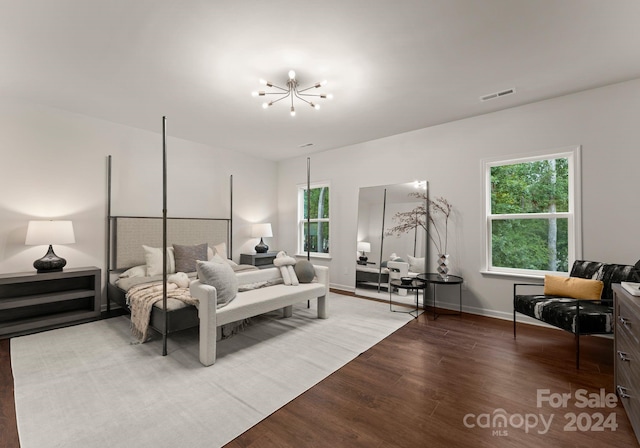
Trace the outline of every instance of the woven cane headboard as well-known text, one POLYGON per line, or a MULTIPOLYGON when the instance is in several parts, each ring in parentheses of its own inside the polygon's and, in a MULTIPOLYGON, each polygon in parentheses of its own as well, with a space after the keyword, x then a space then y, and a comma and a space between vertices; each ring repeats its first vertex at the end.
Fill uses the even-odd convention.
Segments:
MULTIPOLYGON (((162 231, 162 218, 157 217, 112 217, 112 269, 122 269, 145 264, 143 245, 154 247, 162 247, 163 236, 162 231)), ((174 218, 167 218, 167 246, 170 247, 174 244, 191 245, 206 243, 211 247, 223 242, 229 247, 230 220, 226 219, 174 218)))

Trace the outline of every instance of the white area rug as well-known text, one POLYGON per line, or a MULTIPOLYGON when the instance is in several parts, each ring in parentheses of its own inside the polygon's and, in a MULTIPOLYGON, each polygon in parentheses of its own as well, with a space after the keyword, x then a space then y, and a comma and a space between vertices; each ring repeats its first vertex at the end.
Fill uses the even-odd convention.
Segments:
POLYGON ((160 339, 141 344, 132 344, 128 318, 120 317, 11 339, 11 350, 18 428, 22 448, 83 447, 215 447, 224 445, 377 343, 412 319, 408 314, 390 312, 387 304, 331 293, 329 300, 329 320, 316 319, 315 300, 307 310, 306 304, 295 307, 293 317, 282 320, 277 312, 257 319, 241 333, 218 343, 218 360, 212 367, 203 367, 198 361, 197 331, 189 330, 169 338, 169 356, 162 357, 160 339))

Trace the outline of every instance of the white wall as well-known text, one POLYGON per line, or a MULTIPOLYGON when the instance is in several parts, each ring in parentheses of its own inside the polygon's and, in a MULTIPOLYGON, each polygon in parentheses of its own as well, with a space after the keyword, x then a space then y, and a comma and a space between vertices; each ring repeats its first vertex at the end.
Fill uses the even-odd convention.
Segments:
MULTIPOLYGON (((379 203, 367 203, 364 207, 359 203, 358 225, 361 230, 367 223, 365 237, 360 237, 360 230, 358 234, 358 240, 371 242, 371 251, 369 255, 369 260, 378 264, 381 255, 380 251, 382 240, 382 234, 383 202, 379 203), (364 213, 360 214, 364 209, 364 213)), ((413 230, 399 235, 395 234, 389 235, 385 233, 383 245, 382 260, 388 260, 393 253, 408 262, 408 255, 420 257, 424 257, 424 231, 421 227, 416 234, 413 230)), ((385 220, 385 231, 399 224, 393 218, 397 213, 410 211, 422 204, 414 202, 397 203, 389 201, 384 208, 385 220)))
MULTIPOLYGON (((465 278, 463 305, 466 311, 508 318, 512 315, 512 285, 515 279, 480 274, 483 253, 482 240, 482 159, 578 145, 582 145, 583 239, 583 259, 634 264, 640 257, 640 241, 637 236, 640 211, 638 207, 640 152, 640 80, 634 80, 394 136, 312 155, 311 160, 311 180, 331 182, 331 231, 330 250, 331 282, 334 287, 352 290, 355 280, 353 257, 357 228, 358 192, 360 187, 408 182, 420 179, 428 179, 431 197, 445 196, 454 206, 449 243, 451 273, 461 275, 465 278), (366 169, 351 169, 364 163, 366 169)), ((296 185, 306 182, 306 156, 280 162, 278 168, 279 238, 281 249, 295 251, 296 185)), ((457 305, 457 295, 444 289, 437 296, 457 305)), ((435 268, 432 256, 431 271, 435 268)))
MULTIPOLYGON (((0 181, 0 273, 33 271, 32 262, 45 254, 46 246, 24 246, 27 222, 32 219, 65 218, 73 221, 77 244, 54 247, 56 253, 67 260, 67 267, 97 266, 105 270, 107 198, 107 156, 112 155, 112 215, 162 216, 162 117, 158 115, 158 132, 154 133, 124 126, 102 120, 36 105, 3 102, 0 106, 0 146, 2 153, 2 171, 0 181)), ((251 223, 270 221, 277 230, 276 164, 239 153, 170 137, 172 117, 168 117, 168 189, 167 208, 169 216, 210 217, 225 218, 229 216, 229 176, 234 175, 234 224, 233 257, 237 262, 241 252, 252 251, 258 240, 249 238, 251 223)), ((267 239, 267 244, 277 247, 277 238, 267 239)))
MULTIPOLYGON (((450 240, 451 270, 465 278, 464 303, 465 310, 510 318, 513 279, 481 275, 482 247, 481 222, 482 218, 481 161, 485 158, 582 144, 583 216, 584 259, 634 264, 640 257, 640 243, 635 235, 640 211, 637 206, 640 133, 640 80, 636 80, 312 155, 311 180, 331 182, 331 259, 317 262, 331 265, 332 285, 346 289, 354 288, 355 274, 354 260, 359 188, 409 182, 421 179, 429 180, 431 196, 444 196, 455 206, 450 240), (367 169, 352 170, 364 162, 367 169)), ((3 168, 0 180, 0 272, 32 271, 32 261, 42 256, 46 248, 23 246, 28 220, 42 218, 66 218, 74 221, 77 244, 56 247, 56 252, 67 259, 69 267, 94 265, 104 269, 106 205, 106 156, 113 155, 113 214, 161 215, 161 115, 157 134, 55 109, 5 101, 0 107, 0 144, 3 168)), ((217 217, 228 215, 229 173, 234 175, 234 259, 253 248, 257 241, 249 238, 250 223, 272 221, 275 235, 266 241, 271 248, 296 253, 297 185, 306 183, 306 156, 274 163, 234 152, 169 137, 169 215, 217 217)), ((455 296, 442 292, 437 297, 454 302, 455 296)), ((169 136, 173 119, 169 117, 169 136)))

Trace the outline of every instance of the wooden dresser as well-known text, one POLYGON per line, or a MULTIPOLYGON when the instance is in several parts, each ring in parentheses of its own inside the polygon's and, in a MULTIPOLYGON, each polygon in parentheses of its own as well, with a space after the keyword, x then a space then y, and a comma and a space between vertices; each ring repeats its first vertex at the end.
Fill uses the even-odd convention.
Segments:
POLYGON ((617 394, 626 411, 637 438, 640 443, 640 296, 634 296, 630 294, 619 284, 614 284, 612 288, 614 295, 615 330, 614 349, 614 381, 617 394))
POLYGON ((94 320, 100 318, 101 290, 101 270, 95 266, 84 268, 70 268, 57 272, 43 273, 29 272, 10 274, 0 274, 0 338, 17 336, 94 320))

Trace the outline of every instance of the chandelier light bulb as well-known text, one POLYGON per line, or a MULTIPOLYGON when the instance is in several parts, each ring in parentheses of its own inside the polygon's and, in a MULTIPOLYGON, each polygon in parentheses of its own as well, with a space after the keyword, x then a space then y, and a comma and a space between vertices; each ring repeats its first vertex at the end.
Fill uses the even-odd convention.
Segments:
POLYGON ((275 103, 286 99, 290 106, 290 114, 293 118, 296 115, 295 102, 302 102, 307 104, 316 110, 320 109, 320 105, 316 103, 317 99, 330 99, 334 96, 323 92, 313 93, 309 91, 325 86, 328 82, 325 80, 302 87, 296 77, 296 73, 293 69, 288 72, 288 79, 285 84, 277 85, 260 78, 260 84, 265 85, 271 89, 265 91, 259 90, 251 93, 253 97, 263 96, 269 96, 274 99, 269 102, 263 102, 262 107, 266 109, 275 103))

